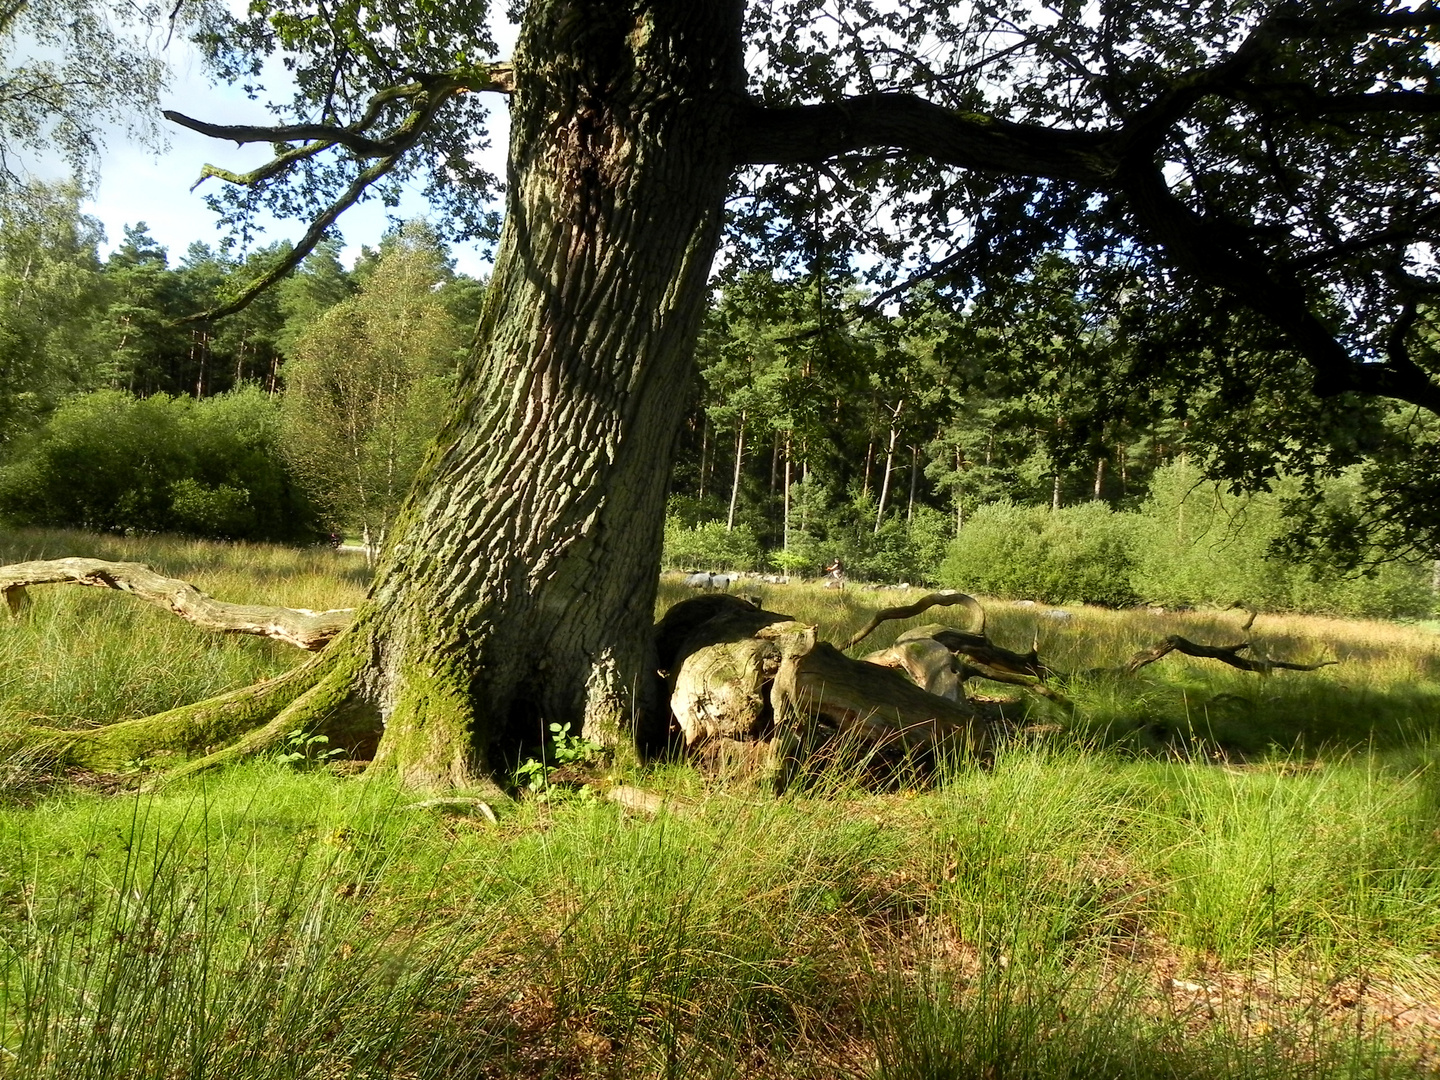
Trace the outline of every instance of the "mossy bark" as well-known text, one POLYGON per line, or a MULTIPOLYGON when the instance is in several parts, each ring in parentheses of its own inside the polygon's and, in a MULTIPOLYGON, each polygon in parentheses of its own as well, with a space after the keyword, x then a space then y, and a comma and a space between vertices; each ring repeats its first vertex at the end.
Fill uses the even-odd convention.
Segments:
MULTIPOLYGON (((311 691, 335 669, 336 656, 326 655, 311 660, 278 677, 213 698, 150 716, 83 730, 61 730, 33 726, 6 733, 6 740, 14 750, 40 754, 61 765, 105 771, 155 759, 204 757, 230 746, 305 700, 311 691)), ((342 711, 334 708, 325 713, 308 711, 302 720, 307 727, 333 722, 337 734, 341 734, 342 711)), ((350 727, 337 745, 357 746, 366 739, 362 731, 350 727)))
POLYGON ((533 3, 516 50, 507 219, 473 358, 461 374, 459 400, 382 561, 372 598, 346 646, 360 651, 365 665, 357 687, 387 724, 376 763, 423 787, 461 787, 512 762, 517 746, 538 741, 552 722, 568 723, 605 744, 627 745, 657 704, 651 631, 669 460, 681 419, 732 160, 730 121, 741 87, 738 4, 590 2, 533 3))

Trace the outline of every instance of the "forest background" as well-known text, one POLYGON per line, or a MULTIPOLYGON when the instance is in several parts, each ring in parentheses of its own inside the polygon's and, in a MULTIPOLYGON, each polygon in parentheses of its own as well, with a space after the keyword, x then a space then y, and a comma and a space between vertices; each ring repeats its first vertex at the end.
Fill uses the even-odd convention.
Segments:
MULTIPOLYGON (((1433 554, 1346 530, 1379 486, 1373 462, 1288 472, 1273 453, 1258 478, 1215 480, 1265 415, 1304 409, 1303 395, 1286 386, 1257 386, 1239 413, 1216 389, 1174 390, 1144 410, 1117 411, 1095 371, 1121 372, 1134 360, 1113 307, 1093 302, 1074 268, 1056 254, 1025 275, 1008 295, 990 295, 958 308, 922 285, 899 300, 864 290, 846 270, 730 274, 713 293, 687 420, 673 467, 664 559, 667 568, 810 576, 838 556, 856 582, 946 586, 1049 603, 1228 605, 1386 617, 1426 617, 1436 605, 1433 554)), ((346 270, 335 242, 324 244, 276 288, 225 319, 192 321, 272 264, 283 244, 235 257, 197 240, 177 260, 138 222, 102 261, 100 224, 83 213, 78 185, 31 183, 0 222, 0 513, 11 524, 311 543, 335 532, 378 547, 413 477, 477 318, 486 283, 455 270, 449 247, 423 219, 399 225, 346 270)), ((1386 423, 1415 422, 1397 411, 1386 423)))

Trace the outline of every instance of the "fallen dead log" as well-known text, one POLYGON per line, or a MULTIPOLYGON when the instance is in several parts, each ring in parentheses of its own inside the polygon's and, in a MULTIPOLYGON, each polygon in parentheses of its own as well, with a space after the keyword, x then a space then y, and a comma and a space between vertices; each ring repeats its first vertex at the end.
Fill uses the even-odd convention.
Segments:
POLYGON ((1275 670, 1316 671, 1323 667, 1338 664, 1337 660, 1322 660, 1311 663, 1297 663, 1266 659, 1247 658, 1237 655, 1251 647, 1248 641, 1229 646, 1208 646, 1196 643, 1178 635, 1170 635, 1159 643, 1136 654, 1123 669, 1126 674, 1131 674, 1173 652, 1200 658, 1214 659, 1241 670, 1263 674, 1268 674, 1275 670))
MULTIPOLYGON (((659 650, 676 728, 687 750, 704 763, 770 775, 779 788, 826 739, 845 736, 863 745, 897 747, 906 752, 940 750, 973 753, 987 748, 990 736, 984 709, 966 699, 965 684, 975 678, 1018 686, 1073 713, 1074 706, 1054 684, 1064 685, 1071 677, 1043 662, 1034 643, 1025 654, 998 645, 986 635, 984 611, 974 599, 956 591, 931 594, 912 604, 879 612, 844 647, 855 645, 887 620, 913 617, 935 607, 966 607, 976 628, 964 631, 935 623, 902 632, 891 646, 856 660, 817 638, 816 628, 732 596, 711 596, 685 601, 671 608, 657 629, 659 650)), ((1172 652, 1221 662, 1241 670, 1265 674, 1278 670, 1313 671, 1338 661, 1302 663, 1241 656, 1250 643, 1211 647, 1174 635, 1139 653, 1121 667, 1101 669, 1103 674, 1129 676, 1172 652)))
POLYGON ((233 604, 214 599, 187 582, 164 576, 144 564, 77 558, 26 562, 0 567, 0 590, 13 619, 22 613, 28 601, 26 589, 39 585, 70 584, 118 590, 157 606, 207 630, 268 637, 308 651, 318 651, 351 622, 353 609, 317 611, 273 606, 233 604))
POLYGON ((657 628, 657 645, 667 681, 672 717, 687 752, 720 768, 738 767, 759 772, 780 789, 820 742, 838 736, 907 753, 919 750, 971 755, 988 747, 989 735, 986 719, 966 701, 930 692, 897 670, 849 657, 816 637, 815 628, 733 597, 711 596, 684 601, 671 608, 657 628))

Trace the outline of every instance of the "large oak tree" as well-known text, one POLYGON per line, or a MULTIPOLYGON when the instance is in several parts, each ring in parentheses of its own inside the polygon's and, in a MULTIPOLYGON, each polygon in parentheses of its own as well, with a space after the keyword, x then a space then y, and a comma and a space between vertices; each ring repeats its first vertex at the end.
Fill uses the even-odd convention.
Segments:
POLYGON ((553 721, 583 721, 586 733, 613 743, 653 738, 659 725, 651 634, 666 483, 711 271, 731 213, 734 262, 759 249, 803 260, 863 248, 914 278, 1020 274, 1041 250, 1059 248, 1094 266, 1137 268, 1160 306, 1191 297, 1205 327, 1247 321, 1265 327, 1297 388, 1329 402, 1381 398, 1440 413, 1440 366, 1425 344, 1440 215, 1434 49, 1440 6, 1367 0, 1008 4, 794 0, 748 6, 739 0, 534 0, 518 6, 521 36, 508 63, 488 63, 482 8, 469 0, 376 0, 333 8, 294 0, 253 0, 248 18, 216 29, 211 51, 228 75, 257 78, 266 54, 288 57, 298 89, 276 124, 223 128, 171 113, 171 119, 222 138, 280 144, 275 161, 246 175, 210 171, 231 184, 224 208, 239 219, 262 204, 312 215, 298 261, 351 202, 420 173, 466 229, 486 225, 475 198, 489 183, 466 156, 484 130, 484 90, 506 95, 512 123, 503 233, 475 347, 447 422, 397 523, 365 607, 322 654, 274 682, 125 726, 128 739, 204 748, 243 736, 241 749, 300 726, 383 730, 375 763, 420 786, 472 785, 502 766, 511 748, 553 721))

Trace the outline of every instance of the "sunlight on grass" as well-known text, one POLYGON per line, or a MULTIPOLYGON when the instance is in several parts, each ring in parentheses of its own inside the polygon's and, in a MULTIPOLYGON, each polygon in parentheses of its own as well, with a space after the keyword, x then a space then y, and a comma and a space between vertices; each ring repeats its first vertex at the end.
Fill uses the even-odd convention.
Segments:
MULTIPOLYGON (((1248 636, 1271 656, 1340 658, 1339 666, 1263 677, 1173 655, 1130 678, 1080 673, 1064 684, 1074 715, 1009 687, 976 689, 1012 700, 994 760, 874 790, 852 771, 818 775, 780 800, 671 762, 616 778, 666 797, 668 809, 648 818, 589 794, 502 806, 499 824, 424 809, 385 780, 350 780, 262 761, 146 794, 93 792, 55 781, 37 762, 6 761, 0 781, 0 1077, 78 1080, 113 1076, 338 1077, 868 1077, 1374 1077, 1433 1071, 1440 1021, 1440 653, 1426 628, 1262 616, 1248 636)), ((35 591, 33 610, 0 633, 5 675, 0 717, 100 724, 280 671, 303 654, 264 642, 205 635, 119 595, 60 587, 35 591)), ((352 605, 364 587, 353 563, 331 552, 106 540, 82 553, 147 561, 226 598, 352 605)), ((989 633, 1003 646, 1040 653, 1067 673, 1116 666, 1169 632, 1226 645, 1243 639, 1238 612, 1171 615, 1075 608, 1063 623, 1030 609, 990 604, 989 633)), ((876 609, 918 595, 769 588, 765 602, 842 638, 876 609)), ((75 537, 10 538, 10 558, 76 553, 75 537)), ((931 613, 874 634, 876 649, 931 613)), ((691 593, 666 582, 661 606, 691 593)))

